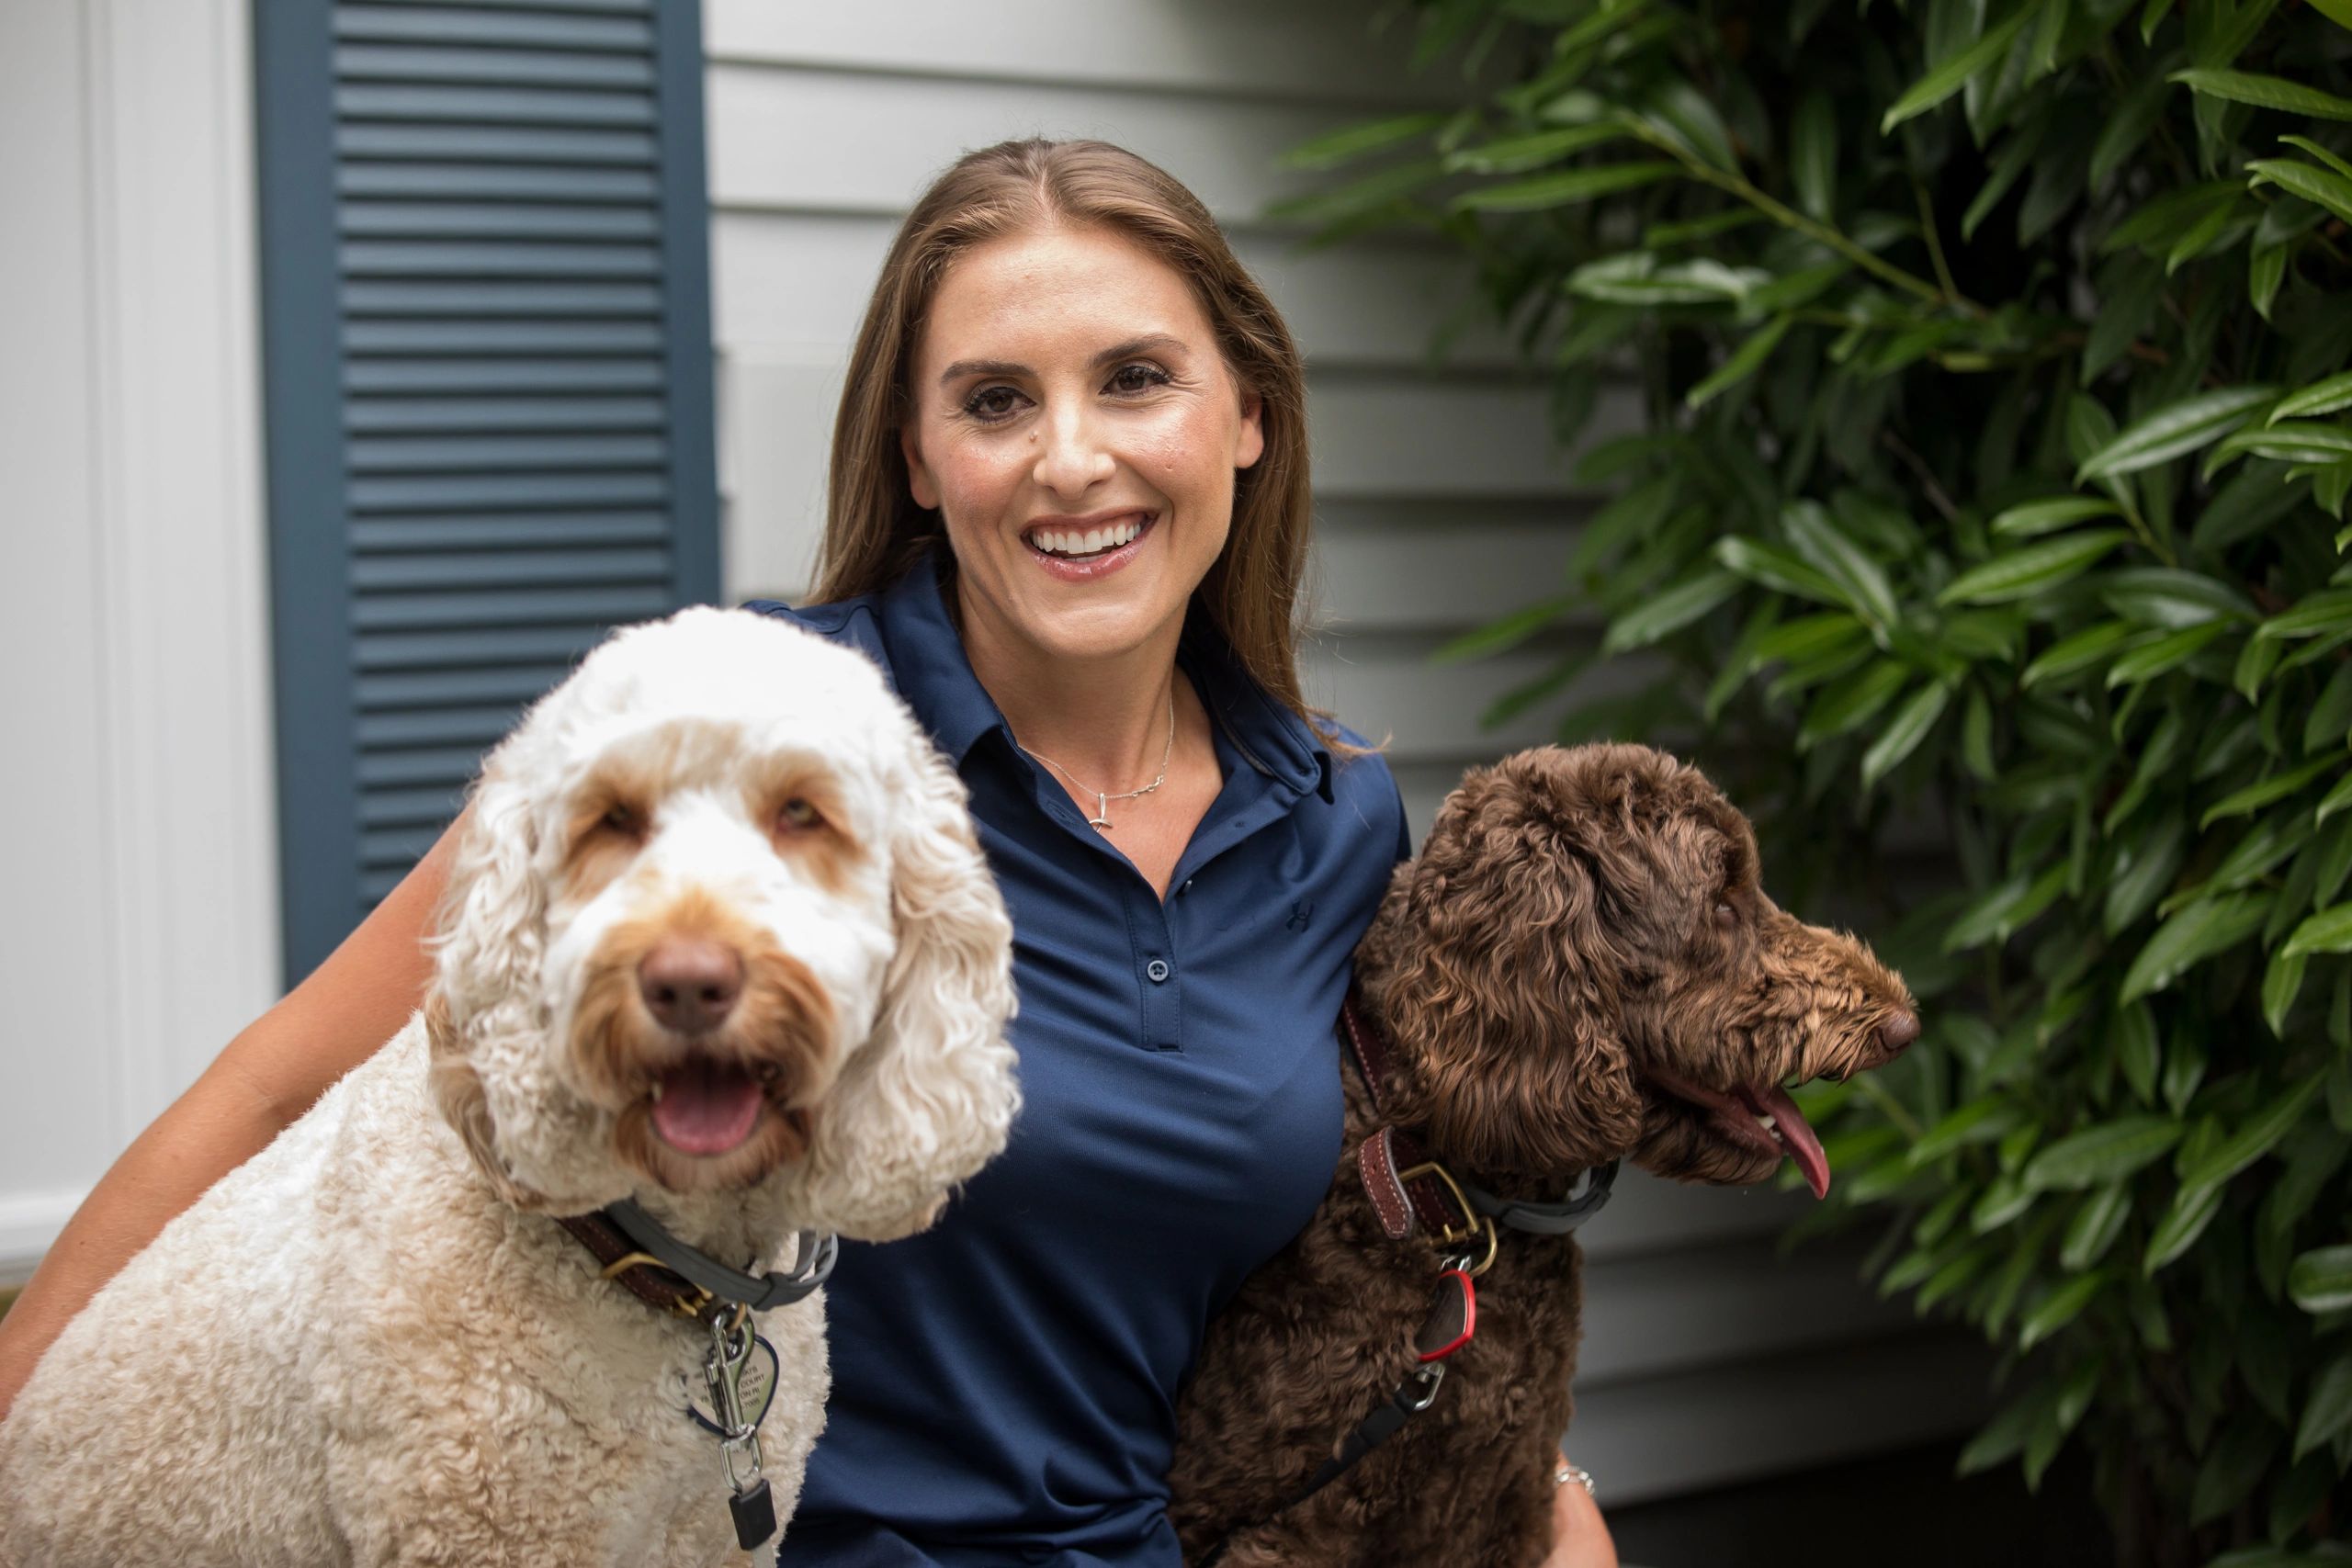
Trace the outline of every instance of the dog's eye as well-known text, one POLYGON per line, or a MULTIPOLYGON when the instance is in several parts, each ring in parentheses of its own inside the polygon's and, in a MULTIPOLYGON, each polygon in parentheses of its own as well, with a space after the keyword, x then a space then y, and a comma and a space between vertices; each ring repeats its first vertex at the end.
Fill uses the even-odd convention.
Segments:
POLYGON ((641 835, 643 829, 642 818, 635 807, 626 803, 615 803, 606 809, 600 820, 600 826, 605 829, 623 836, 634 838, 641 835))
POLYGON ((815 807, 805 798, 796 796, 786 801, 778 812, 779 825, 796 830, 803 830, 818 827, 823 819, 815 807))
POLYGON ((1718 899, 1714 906, 1714 917, 1719 924, 1729 926, 1736 922, 1736 910, 1728 899, 1718 899))

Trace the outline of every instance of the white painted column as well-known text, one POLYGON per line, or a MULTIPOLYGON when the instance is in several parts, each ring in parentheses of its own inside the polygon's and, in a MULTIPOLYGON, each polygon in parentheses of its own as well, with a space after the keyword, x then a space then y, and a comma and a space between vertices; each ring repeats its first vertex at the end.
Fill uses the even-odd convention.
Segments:
POLYGON ((0 818, 8 838, 0 861, 0 1278, 25 1271, 113 1156, 278 992, 277 914, 265 532, 261 493, 250 50, 245 0, 11 0, 0 8, 0 818))

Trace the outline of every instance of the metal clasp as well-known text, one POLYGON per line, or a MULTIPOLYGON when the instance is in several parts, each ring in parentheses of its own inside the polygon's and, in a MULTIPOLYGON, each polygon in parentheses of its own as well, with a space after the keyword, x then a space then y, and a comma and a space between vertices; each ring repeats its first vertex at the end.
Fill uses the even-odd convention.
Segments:
POLYGON ((1410 1374, 1408 1381, 1421 1384, 1421 1392, 1410 1401, 1404 1404, 1404 1408, 1412 1413, 1425 1411, 1434 1403, 1445 1373, 1445 1366, 1442 1360, 1422 1364, 1410 1374))

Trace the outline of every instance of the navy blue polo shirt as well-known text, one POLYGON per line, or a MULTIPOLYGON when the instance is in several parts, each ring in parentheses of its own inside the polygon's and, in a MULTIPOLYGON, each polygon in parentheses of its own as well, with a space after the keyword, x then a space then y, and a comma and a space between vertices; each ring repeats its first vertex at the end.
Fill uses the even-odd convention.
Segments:
POLYGON ((754 603, 874 658, 967 784, 982 845, 1012 917, 1019 1010, 1012 1030, 1024 1103, 1003 1154, 977 1175, 928 1233, 886 1245, 845 1245, 828 1293, 833 1392, 780 1561, 834 1568, 960 1568, 979 1564, 1178 1568, 1180 1550, 1164 1517, 1176 1393, 1213 1315, 1248 1273, 1301 1230, 1327 1189, 1342 1138, 1335 1024, 1352 952, 1408 841, 1396 784, 1379 757, 1333 758, 1307 726, 1267 696, 1213 633, 1189 630, 1178 657, 1209 711, 1223 784, 1174 870, 1166 902, 1023 752, 967 661, 933 567, 924 564, 883 593, 801 610, 754 603))

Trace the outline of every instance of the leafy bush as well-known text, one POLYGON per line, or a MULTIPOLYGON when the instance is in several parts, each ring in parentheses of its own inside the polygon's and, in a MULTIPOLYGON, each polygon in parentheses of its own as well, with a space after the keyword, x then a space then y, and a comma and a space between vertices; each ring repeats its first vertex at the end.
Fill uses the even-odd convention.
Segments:
POLYGON ((2352 477, 2352 36, 2347 0, 1950 0, 1749 6, 1729 0, 1424 0, 1416 13, 1424 60, 1461 54, 1489 81, 1461 109, 1348 127, 1295 156, 1351 172, 1289 209, 1329 238, 1404 223, 1453 238, 1476 258, 1484 299, 1551 378, 1564 442, 1606 400, 1639 402, 1639 432, 1592 446, 1580 472, 1621 488, 1573 542, 1564 590, 1464 641, 1463 654, 1540 637, 1570 650, 1500 707, 1571 704, 1590 660, 1631 655, 1650 680, 1634 696, 1568 708, 1562 734, 1645 732, 1692 745, 1767 830, 1778 881, 1808 874, 1880 904, 1882 944, 1924 998, 1928 1036, 1893 1070, 1804 1095, 1839 1173, 1835 1212, 1889 1224, 1879 1283, 1978 1326, 2005 1352, 2010 1402, 1965 1451, 1965 1469, 2020 1458, 2030 1481, 2081 1438, 2129 1562, 2314 1562, 2352 1506, 2352 576, 2343 520, 2352 477), (1940 855, 1942 892, 1922 897, 1900 851, 1925 840, 1940 855))

